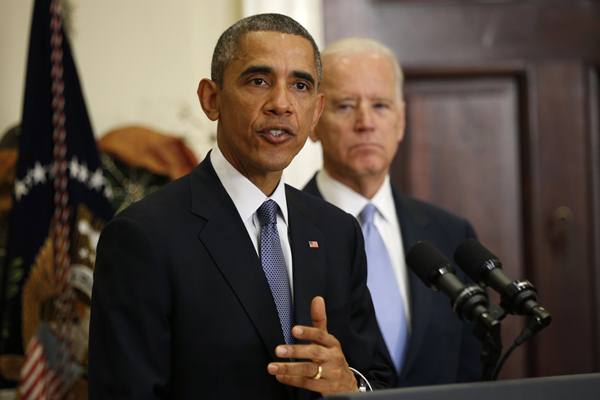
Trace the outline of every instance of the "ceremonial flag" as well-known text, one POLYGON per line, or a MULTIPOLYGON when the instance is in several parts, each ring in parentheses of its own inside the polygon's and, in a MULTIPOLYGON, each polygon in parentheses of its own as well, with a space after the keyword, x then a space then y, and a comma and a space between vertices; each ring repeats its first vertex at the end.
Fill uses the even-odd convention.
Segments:
POLYGON ((72 382, 76 371, 84 369, 87 361, 87 324, 89 320, 89 304, 96 245, 102 225, 113 215, 108 200, 111 194, 102 172, 97 149, 68 40, 63 29, 61 5, 60 0, 35 0, 29 46, 23 113, 6 260, 1 281, 2 302, 0 306, 2 328, 0 355, 23 354, 24 347, 28 349, 23 365, 38 368, 21 371, 21 398, 50 398, 50 386, 38 383, 56 379, 60 388, 53 393, 63 393, 72 382), (36 381, 26 380, 35 371, 41 372, 36 381))

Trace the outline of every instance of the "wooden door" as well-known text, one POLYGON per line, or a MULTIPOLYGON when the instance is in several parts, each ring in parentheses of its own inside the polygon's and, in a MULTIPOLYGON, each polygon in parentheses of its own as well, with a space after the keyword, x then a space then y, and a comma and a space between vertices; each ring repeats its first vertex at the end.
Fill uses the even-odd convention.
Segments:
MULTIPOLYGON (((501 258, 507 275, 514 279, 529 278, 539 290, 539 301, 551 311, 554 322, 535 339, 518 350, 509 360, 501 377, 521 377, 590 372, 600 370, 600 168, 600 119, 598 67, 600 63, 600 2, 580 0, 512 1, 452 0, 324 0, 326 42, 349 36, 364 36, 378 39, 394 50, 405 70, 405 99, 407 103, 407 136, 393 165, 392 180, 406 192, 444 207, 472 220, 482 242, 501 258)), ((503 324, 504 343, 507 348, 522 328, 522 318, 509 316, 503 324)))

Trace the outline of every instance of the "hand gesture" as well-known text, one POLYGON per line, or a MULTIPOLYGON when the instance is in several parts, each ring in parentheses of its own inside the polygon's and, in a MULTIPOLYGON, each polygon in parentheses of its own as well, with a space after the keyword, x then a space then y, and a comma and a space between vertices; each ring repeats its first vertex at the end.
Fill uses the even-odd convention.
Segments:
POLYGON ((270 362, 267 369, 270 374, 275 376, 278 381, 285 384, 321 393, 323 396, 343 392, 358 392, 357 382, 347 363, 339 341, 327 331, 327 319, 324 299, 318 295, 311 301, 311 309, 312 327, 298 325, 293 327, 292 334, 295 338, 311 343, 307 344, 291 344, 279 345, 275 350, 277 356, 282 358, 299 359, 303 361, 291 362, 270 362))

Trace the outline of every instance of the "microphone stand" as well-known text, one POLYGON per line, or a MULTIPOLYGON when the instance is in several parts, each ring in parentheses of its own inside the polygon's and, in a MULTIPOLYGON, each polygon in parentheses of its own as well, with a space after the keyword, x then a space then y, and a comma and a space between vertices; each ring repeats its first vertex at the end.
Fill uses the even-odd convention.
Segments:
POLYGON ((501 370, 508 358, 517 347, 533 337, 535 334, 549 325, 551 321, 551 316, 544 308, 538 307, 534 315, 530 315, 524 328, 506 352, 502 355, 503 348, 501 334, 501 325, 500 321, 504 319, 507 313, 503 307, 494 304, 489 307, 490 318, 497 320, 500 323, 493 325, 485 324, 478 322, 473 329, 474 334, 482 343, 481 361, 482 365, 482 380, 487 381, 497 380, 499 374, 501 370))
MULTIPOLYGON (((501 335, 501 324, 499 323, 492 326, 477 322, 473 330, 474 334, 482 343, 481 359, 482 369, 482 380, 487 381, 496 380, 498 371, 497 366, 502 353, 503 345, 501 335)), ((497 305, 490 305, 489 310, 490 315, 494 320, 501 321, 506 315, 506 311, 501 307, 497 305)))
POLYGON ((494 376, 502 351, 501 325, 500 321, 507 315, 505 309, 499 305, 489 304, 489 297, 485 291, 481 286, 473 284, 465 287, 458 294, 452 302, 453 310, 458 314, 461 319, 471 320, 475 324, 473 330, 474 335, 479 339, 482 344, 481 360, 482 366, 482 375, 481 379, 487 381, 495 379, 494 376))
POLYGON ((507 351, 502 357, 493 371, 492 380, 496 380, 499 374, 501 369, 508 358, 517 347, 533 337, 537 333, 549 325, 552 319, 550 314, 542 307, 538 306, 535 313, 529 316, 526 324, 524 328, 517 338, 514 341, 507 351))

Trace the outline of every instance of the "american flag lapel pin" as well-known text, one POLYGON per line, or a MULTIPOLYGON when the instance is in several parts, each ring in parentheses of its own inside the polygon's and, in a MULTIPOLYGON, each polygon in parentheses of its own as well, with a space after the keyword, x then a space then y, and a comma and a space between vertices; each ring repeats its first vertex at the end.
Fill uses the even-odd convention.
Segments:
POLYGON ((319 244, 318 241, 316 241, 310 240, 312 241, 308 241, 309 248, 319 248, 319 244))

